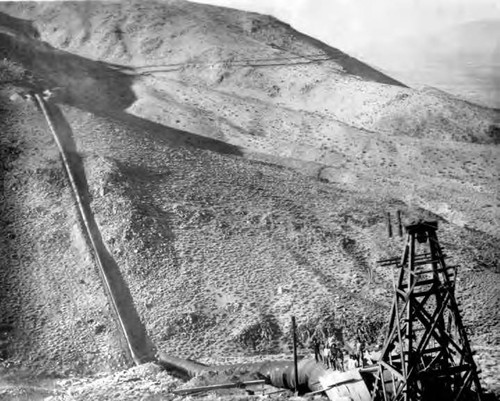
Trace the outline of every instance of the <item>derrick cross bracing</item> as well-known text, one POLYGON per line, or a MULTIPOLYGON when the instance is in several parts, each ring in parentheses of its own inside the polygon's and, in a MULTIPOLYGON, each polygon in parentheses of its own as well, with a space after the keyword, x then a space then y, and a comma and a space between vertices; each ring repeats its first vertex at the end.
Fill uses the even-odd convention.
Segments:
POLYGON ((379 262, 385 266, 393 266, 399 270, 399 277, 394 284, 394 297, 387 335, 378 366, 371 400, 398 401, 444 401, 481 400, 481 388, 471 349, 454 294, 456 273, 456 267, 446 265, 444 255, 436 234, 437 221, 420 221, 406 226, 407 240, 402 258, 384 260, 379 262))

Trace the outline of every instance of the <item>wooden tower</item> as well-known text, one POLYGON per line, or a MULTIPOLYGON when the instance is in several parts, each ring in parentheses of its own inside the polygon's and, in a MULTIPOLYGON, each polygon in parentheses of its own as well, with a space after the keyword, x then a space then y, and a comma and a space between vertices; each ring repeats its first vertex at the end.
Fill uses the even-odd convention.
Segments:
POLYGON ((407 235, 405 249, 401 259, 397 258, 380 261, 382 265, 393 266, 399 270, 399 277, 394 284, 394 299, 386 338, 378 366, 371 400, 397 401, 452 401, 481 400, 481 388, 476 367, 454 294, 456 271, 455 266, 446 266, 445 259, 436 234, 437 221, 420 221, 405 227, 407 235))

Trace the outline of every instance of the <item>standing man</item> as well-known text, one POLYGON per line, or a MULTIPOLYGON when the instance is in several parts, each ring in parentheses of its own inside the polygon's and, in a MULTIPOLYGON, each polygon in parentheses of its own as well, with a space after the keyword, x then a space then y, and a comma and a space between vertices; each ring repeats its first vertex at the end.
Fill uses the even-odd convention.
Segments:
POLYGON ((315 334, 312 339, 313 347, 314 348, 315 360, 318 363, 320 360, 320 342, 317 336, 315 334))
POLYGON ((338 347, 337 348, 336 357, 338 369, 342 371, 345 371, 344 366, 344 356, 342 348, 340 346, 338 347))
POLYGON ((339 368, 337 364, 337 358, 338 348, 336 343, 332 341, 331 346, 331 350, 330 357, 331 365, 334 370, 338 370, 339 368))
POLYGON ((331 350, 328 341, 324 344, 323 353, 323 363, 325 363, 328 369, 329 367, 330 369, 330 360, 331 350))
POLYGON ((355 354, 357 368, 361 366, 362 359, 361 361, 361 343, 359 339, 359 337, 357 337, 355 345, 355 354))
POLYGON ((365 366, 365 360, 364 355, 366 347, 365 348, 365 343, 362 339, 360 342, 359 359, 360 366, 363 367, 365 366))

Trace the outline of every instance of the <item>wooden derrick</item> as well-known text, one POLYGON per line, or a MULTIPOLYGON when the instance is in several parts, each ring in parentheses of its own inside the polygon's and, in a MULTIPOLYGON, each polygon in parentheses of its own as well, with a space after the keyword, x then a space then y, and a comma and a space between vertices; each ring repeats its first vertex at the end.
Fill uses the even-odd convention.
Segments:
POLYGON ((387 334, 376 373, 376 379, 372 393, 372 400, 397 401, 416 401, 447 400, 452 401, 481 400, 481 388, 471 349, 455 298, 455 287, 456 267, 447 266, 436 233, 438 225, 436 221, 420 221, 406 226, 407 238, 402 258, 381 261, 382 265, 393 266, 399 270, 399 276, 394 285, 394 299, 387 334))

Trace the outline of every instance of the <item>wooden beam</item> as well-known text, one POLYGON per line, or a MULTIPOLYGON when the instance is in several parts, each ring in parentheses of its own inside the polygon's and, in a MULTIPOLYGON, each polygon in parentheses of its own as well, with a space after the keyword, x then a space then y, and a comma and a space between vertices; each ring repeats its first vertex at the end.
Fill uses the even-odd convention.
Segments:
POLYGON ((431 319, 431 326, 427 329, 416 351, 420 353, 424 350, 431 338, 432 334, 439 322, 440 316, 441 318, 446 308, 447 304, 449 300, 449 293, 447 293, 444 298, 440 307, 436 309, 431 319))
POLYGON ((447 275, 449 276, 449 274, 447 272, 448 270, 453 270, 458 266, 448 266, 444 268, 435 269, 423 270, 421 270, 415 273, 418 275, 431 274, 435 273, 439 273, 446 272, 447 275))
POLYGON ((392 227, 391 218, 390 212, 387 212, 387 221, 388 237, 391 238, 393 237, 392 227))
MULTIPOLYGON (((392 264, 400 264, 402 258, 398 257, 392 257, 394 258, 382 259, 375 262, 382 265, 385 264, 389 265, 392 264)), ((423 259, 431 257, 431 253, 422 253, 424 254, 419 254, 415 255, 415 261, 420 261, 423 259)), ((448 257, 446 254, 442 254, 443 258, 447 258, 448 257)))
MULTIPOLYGON (((433 279, 427 279, 429 280, 424 280, 416 281, 415 285, 414 286, 416 287, 426 285, 434 284, 437 281, 433 279)), ((403 284, 402 287, 402 288, 406 288, 407 286, 407 284, 403 284)))
POLYGON ((414 262, 413 266, 416 266, 414 267, 429 265, 427 264, 441 263, 443 259, 445 259, 444 255, 443 257, 436 259, 419 260, 414 262))
POLYGON ((384 361, 379 361, 379 364, 383 367, 388 370, 394 375, 396 376, 401 380, 405 382, 406 380, 404 376, 394 367, 390 365, 384 361))
POLYGON ((291 319, 293 335, 293 348, 294 368, 295 390, 295 392, 298 392, 298 387, 299 387, 298 383, 299 379, 298 372, 297 351, 297 342, 296 327, 296 323, 295 316, 292 316, 291 319))
POLYGON ((472 366, 469 364, 463 364, 465 365, 451 367, 443 369, 436 370, 432 370, 421 372, 419 372, 419 376, 431 376, 436 377, 452 375, 466 371, 471 371, 472 366))

